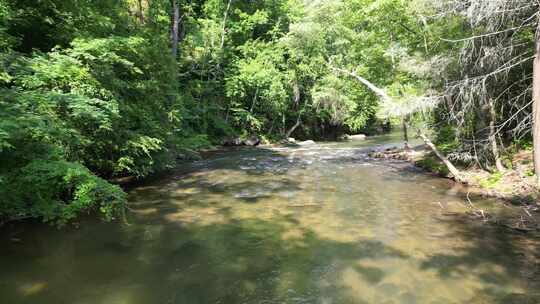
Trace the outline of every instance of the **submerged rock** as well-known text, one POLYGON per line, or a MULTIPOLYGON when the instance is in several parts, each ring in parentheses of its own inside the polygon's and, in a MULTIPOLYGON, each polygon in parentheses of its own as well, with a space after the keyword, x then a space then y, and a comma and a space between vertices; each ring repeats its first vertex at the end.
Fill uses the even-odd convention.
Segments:
POLYGON ((306 141, 298 142, 297 144, 301 146, 315 145, 316 143, 312 140, 308 140, 306 141))

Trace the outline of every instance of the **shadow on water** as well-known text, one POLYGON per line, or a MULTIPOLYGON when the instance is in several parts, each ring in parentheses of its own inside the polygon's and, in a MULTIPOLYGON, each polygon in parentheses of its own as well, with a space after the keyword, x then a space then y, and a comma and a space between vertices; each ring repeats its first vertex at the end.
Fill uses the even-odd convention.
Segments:
POLYGON ((442 217, 440 221, 451 227, 451 232, 446 236, 450 239, 462 239, 467 241, 452 252, 433 254, 421 262, 421 270, 434 270, 443 279, 457 279, 467 276, 474 276, 487 285, 477 292, 476 296, 471 299, 469 303, 516 303, 540 303, 540 292, 538 288, 540 280, 540 238, 536 235, 528 235, 499 226, 495 223, 484 223, 479 220, 472 220, 464 214, 442 217), (495 286, 509 286, 519 278, 525 279, 525 286, 523 292, 508 292, 503 289, 494 289, 495 286))
MULTIPOLYGON (((185 227, 177 224, 120 226, 104 225, 109 232, 98 241, 88 241, 97 231, 85 230, 71 234, 69 239, 52 247, 37 240, 30 250, 22 252, 14 244, 2 252, 2 259, 9 259, 14 267, 4 268, 2 278, 7 280, 6 273, 20 278, 28 276, 35 280, 35 285, 13 290, 0 289, 5 303, 229 303, 327 303, 326 299, 332 299, 332 303, 361 303, 356 295, 345 285, 321 283, 321 279, 331 282, 336 279, 332 276, 357 260, 374 258, 401 259, 408 258, 404 253, 375 240, 348 243, 319 238, 314 232, 308 229, 300 229, 292 238, 282 238, 290 231, 291 221, 286 218, 271 221, 255 220, 240 221, 230 218, 227 222, 216 225, 185 227), (78 256, 77 261, 71 260, 69 256, 78 256), (49 260, 43 261, 41 256, 47 256, 49 260)), ((384 272, 374 267, 364 268, 359 266, 355 269, 360 275, 372 281, 380 280, 384 272)))
POLYGON ((286 150, 250 149, 216 154, 187 168, 175 172, 163 180, 152 181, 133 190, 130 195, 130 224, 84 222, 79 228, 61 231, 41 225, 20 225, 11 230, 0 231, 0 303, 90 304, 203 303, 312 303, 316 304, 371 303, 540 303, 539 239, 468 219, 461 210, 445 213, 435 202, 442 202, 451 209, 453 201, 462 199, 445 181, 419 174, 398 162, 382 162, 369 159, 362 144, 349 149, 341 144, 286 150))

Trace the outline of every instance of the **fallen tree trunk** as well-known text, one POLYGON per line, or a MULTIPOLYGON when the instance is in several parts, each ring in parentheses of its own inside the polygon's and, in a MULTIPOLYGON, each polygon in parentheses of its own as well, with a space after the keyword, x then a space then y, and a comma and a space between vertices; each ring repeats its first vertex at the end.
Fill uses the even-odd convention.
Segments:
POLYGON ((453 175, 455 180, 462 183, 467 183, 467 182, 462 176, 459 170, 442 154, 426 135, 419 131, 418 132, 419 137, 424 141, 424 142, 435 154, 444 164, 448 169, 452 175, 453 175))

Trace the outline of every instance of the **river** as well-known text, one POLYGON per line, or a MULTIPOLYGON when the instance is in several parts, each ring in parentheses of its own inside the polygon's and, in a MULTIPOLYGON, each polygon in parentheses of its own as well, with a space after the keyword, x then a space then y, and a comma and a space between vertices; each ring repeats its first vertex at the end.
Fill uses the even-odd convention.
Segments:
MULTIPOLYGON (((346 143, 324 143, 308 147, 250 148, 214 153, 208 158, 183 167, 169 175, 146 183, 130 191, 129 225, 84 220, 77 226, 60 230, 40 224, 20 224, 0 230, 0 303, 83 304, 117 304, 176 303, 192 304, 221 303, 318 303, 323 304, 378 303, 540 303, 539 238, 466 216, 466 201, 463 190, 449 181, 424 174, 405 162, 370 159, 367 152, 374 147, 381 148, 399 140, 393 135, 346 143)), ((474 199, 477 207, 503 216, 516 210, 493 201, 474 199)))

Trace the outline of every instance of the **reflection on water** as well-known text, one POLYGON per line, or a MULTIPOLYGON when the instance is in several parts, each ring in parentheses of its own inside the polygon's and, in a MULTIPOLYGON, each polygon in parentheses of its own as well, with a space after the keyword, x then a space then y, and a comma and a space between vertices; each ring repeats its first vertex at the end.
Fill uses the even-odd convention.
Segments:
POLYGON ((420 174, 405 163, 369 159, 366 152, 372 147, 388 139, 350 143, 328 143, 307 148, 251 149, 221 153, 177 172, 171 176, 135 189, 130 193, 131 209, 130 226, 111 223, 85 223, 72 231, 62 231, 41 226, 22 225, 2 232, 0 259, 0 303, 140 304, 145 303, 337 303, 539 303, 538 239, 467 219, 459 190, 446 181, 420 174), (9 241, 16 236, 21 242, 9 241))

